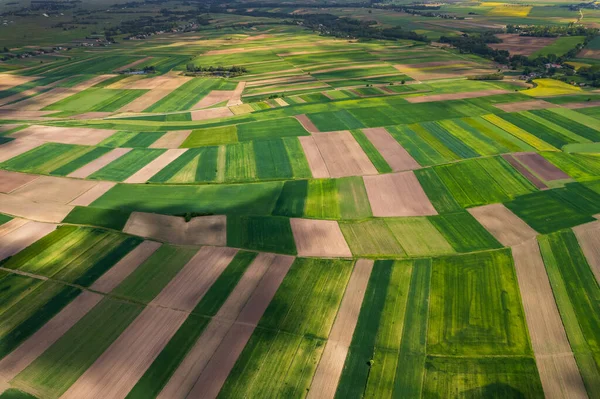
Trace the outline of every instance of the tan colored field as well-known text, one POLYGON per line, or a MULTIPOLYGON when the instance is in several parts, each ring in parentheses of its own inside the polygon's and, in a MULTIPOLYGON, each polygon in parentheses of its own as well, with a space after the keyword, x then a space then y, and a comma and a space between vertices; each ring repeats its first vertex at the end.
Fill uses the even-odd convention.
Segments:
POLYGON ((505 246, 510 246, 517 245, 536 237, 538 233, 530 227, 522 220, 508 209, 502 204, 498 203, 484 206, 467 209, 477 220, 481 224, 501 243, 505 246))
POLYGON ((455 61, 447 65, 437 66, 428 66, 429 63, 417 64, 399 64, 393 65, 396 69, 414 79, 418 83, 425 80, 446 79, 492 73, 496 70, 489 68, 482 68, 479 64, 467 62, 456 63, 455 61))
POLYGON ((579 57, 584 58, 600 59, 600 50, 588 49, 583 49, 578 55, 579 57))
POLYGON ((41 176, 30 183, 20 188, 13 191, 11 195, 16 195, 22 198, 35 202, 53 204, 67 204, 69 203, 98 184, 99 182, 78 180, 60 177, 48 176, 41 176))
POLYGON ((30 222, 29 220, 18 218, 14 218, 9 221, 0 225, 0 237, 2 237, 11 233, 22 226, 30 222))
MULTIPOLYGON (((264 286, 266 281, 272 281, 274 276, 285 275, 295 258, 288 256, 260 253, 244 274, 230 295, 177 369, 159 396, 159 398, 185 398, 205 369, 206 365, 217 350, 228 332, 246 305, 253 298, 253 307, 261 316, 271 299, 268 295, 274 288, 264 286), (259 297, 264 290, 268 290, 265 297, 259 297), (262 298, 258 303, 256 298, 262 298)), ((258 321, 260 315, 252 325, 253 327, 258 321)), ((206 369, 207 373, 214 372, 206 369)))
POLYGON ((330 176, 329 172, 320 152, 312 136, 301 136, 297 138, 299 139, 304 152, 312 174, 313 178, 329 178, 330 176))
POLYGON ((110 116, 114 113, 110 112, 87 112, 81 114, 72 116, 71 119, 80 120, 98 119, 102 119, 110 116))
POLYGON ((113 182, 98 182, 96 185, 73 200, 74 201, 69 202, 69 205, 78 206, 88 206, 107 192, 117 184, 113 182))
MULTIPOLYGON (((253 332, 255 327, 272 299, 292 264, 294 259, 290 256, 277 256, 273 264, 249 299, 237 318, 235 323, 229 330, 212 356, 187 397, 216 398, 230 372, 253 332)), ((179 397, 160 396, 163 398, 175 399, 179 397)))
POLYGON ((594 222, 574 227, 573 230, 576 236, 580 246, 589 264, 591 269, 595 276, 597 281, 600 283, 600 222, 594 222))
POLYGON ((510 91, 502 89, 491 89, 489 90, 482 90, 474 92, 466 92, 454 93, 431 95, 415 97, 407 97, 406 100, 411 103, 421 103, 430 102, 445 101, 463 99, 476 98, 502 94, 510 93, 510 91))
POLYGON ((152 306, 147 306, 142 312, 111 345, 80 377, 60 398, 65 399, 79 399, 84 398, 95 399, 114 398, 125 398, 130 391, 183 323, 188 315, 184 312, 152 306))
POLYGON ((174 90, 168 89, 154 89, 138 97, 134 100, 125 105, 118 110, 117 113, 134 112, 141 112, 148 108, 158 101, 170 94, 174 90))
POLYGON ((199 109, 209 107, 220 103, 225 101, 229 101, 233 95, 234 91, 218 90, 213 90, 192 107, 192 109, 199 109))
POLYGON ((214 108, 202 110, 192 111, 190 113, 193 121, 213 119, 216 118, 223 118, 235 115, 226 107, 221 107, 219 108, 214 108))
POLYGON ((0 170, 0 193, 9 193, 25 185, 39 177, 36 175, 30 175, 22 173, 8 171, 4 170, 0 170))
POLYGON ((538 363, 540 375, 545 395, 550 398, 586 398, 587 394, 569 344, 555 301, 552 290, 540 252, 537 241, 533 239, 512 248, 516 271, 527 323, 535 356, 538 363), (559 365, 558 367, 551 367, 552 364, 559 365))
POLYGON ((369 129, 363 129, 364 133, 394 171, 401 171, 418 169, 421 167, 400 144, 383 128, 371 128, 369 129))
POLYGON ((299 257, 300 256, 327 257, 352 257, 352 254, 337 222, 338 221, 323 220, 301 219, 292 218, 290 221, 299 257))
POLYGON ((89 145, 96 145, 117 132, 114 130, 110 130, 87 128, 68 128, 48 126, 40 126, 34 125, 12 134, 11 137, 18 138, 26 138, 29 140, 36 140, 46 142, 50 142, 70 144, 89 145))
POLYGON ((162 154, 158 157, 149 163, 137 172, 124 181, 124 183, 143 183, 147 182, 150 178, 156 174, 169 164, 185 153, 188 149, 168 149, 162 154))
POLYGON ((68 175, 68 177, 77 178, 85 178, 89 176, 127 153, 132 150, 129 148, 116 148, 78 169, 68 175))
POLYGON ((44 89, 41 87, 33 87, 35 88, 28 89, 0 99, 0 106, 14 102, 15 102, 24 98, 32 96, 37 95, 43 91, 44 89))
POLYGON ((237 250, 230 248, 203 247, 184 267, 157 296, 152 302, 153 305, 190 312, 202 298, 206 292, 226 267, 231 261, 237 252, 237 250))
POLYGON ((10 89, 14 87, 34 80, 39 78, 36 76, 24 76, 4 73, 0 73, 0 91, 4 91, 10 89))
POLYGON ((178 148, 187 138, 191 134, 192 130, 183 130, 179 131, 170 131, 165 134, 156 141, 149 146, 149 148, 178 148))
POLYGON ((130 89, 134 89, 153 90, 155 89, 172 91, 179 87, 183 84, 191 80, 193 78, 189 77, 179 76, 171 74, 166 74, 159 76, 136 80, 123 88, 130 89))
POLYGON ((53 223, 60 223, 72 210, 74 206, 51 203, 42 203, 34 202, 25 197, 23 197, 13 194, 0 194, 0 213, 17 216, 42 222, 53 223))
POLYGON ((337 315, 332 328, 322 356, 317 367, 307 397, 321 399, 334 398, 343 367, 358 319, 374 261, 370 260, 360 259, 356 263, 345 292, 337 315))
POLYGON ((363 178, 374 217, 415 216, 436 215, 437 212, 421 187, 419 182, 413 172, 398 173, 375 176, 366 176, 363 178))
POLYGON ((42 142, 33 140, 20 140, 16 139, 4 144, 0 145, 0 162, 3 162, 33 149, 43 144, 42 142))
POLYGON ((546 181, 561 180, 571 178, 565 173, 556 167, 540 155, 537 153, 519 153, 512 156, 531 170, 543 180, 546 181))
POLYGON ((309 133, 319 133, 320 131, 314 124, 306 115, 302 114, 303 115, 296 115, 295 117, 301 124, 309 133))
POLYGON ((5 105, 2 109, 12 109, 22 111, 39 111, 48 106, 54 103, 64 99, 79 92, 73 88, 64 88, 60 87, 58 88, 54 88, 50 90, 33 97, 24 100, 17 103, 5 105))
POLYGON ((270 85, 291 83, 316 80, 312 76, 304 74, 299 75, 295 75, 283 77, 272 78, 260 80, 256 80, 250 81, 246 83, 246 87, 256 87, 270 85))
POLYGON ((40 121, 47 121, 57 119, 47 116, 50 114, 56 113, 56 111, 35 111, 17 110, 13 110, 0 108, 0 119, 9 120, 17 120, 40 121))
MULTIPOLYGON (((26 223, 14 222, 13 227, 17 224, 17 227, 8 233, 0 236, 0 261, 14 255, 43 237, 55 230, 57 226, 54 224, 30 221, 26 223)), ((2 199, 4 195, 0 195, 0 207, 1 205, 2 199)), ((6 213, 1 208, 0 212, 6 213)))
POLYGON ((488 44, 492 49, 505 50, 509 51, 511 55, 523 55, 528 56, 541 49, 553 43, 557 38, 545 37, 533 37, 521 36, 517 34, 497 34, 496 36, 502 40, 502 43, 490 43, 488 44))
POLYGON ((134 68, 136 66, 149 60, 153 58, 154 57, 149 56, 137 60, 118 68, 113 71, 118 72, 124 71, 128 69, 134 68))
POLYGON ((549 187, 543 182, 526 168, 515 158, 513 154, 505 154, 501 156, 508 162, 534 185, 539 189, 545 189, 549 187))
POLYGON ((315 135, 313 137, 326 165, 331 177, 359 176, 366 175, 373 175, 378 173, 368 157, 349 131, 342 131, 340 132, 332 132, 315 135))
POLYGON ((155 252, 159 249, 162 244, 152 241, 144 241, 135 248, 112 267, 91 285, 90 289, 100 292, 108 293, 118 286, 122 281, 134 271, 143 263, 155 252))
POLYGON ((275 98, 274 101, 280 106, 287 106, 289 105, 284 99, 280 98, 275 98))
POLYGON ((593 101, 579 102, 562 104, 561 106, 565 108, 572 109, 579 109, 584 108, 595 107, 600 106, 600 100, 595 100, 597 101, 593 101))
POLYGON ((183 217, 172 216, 138 212, 133 212, 130 216, 123 230, 127 233, 140 236, 180 245, 207 245, 226 246, 226 215, 213 215, 196 217, 186 223, 183 217))
POLYGON ((546 101, 542 100, 532 100, 528 101, 524 101, 514 102, 508 103, 494 104, 495 107, 500 109, 506 112, 513 112, 533 110, 552 108, 558 107, 558 105, 550 103, 546 101))
POLYGON ((11 353, 0 361, 0 379, 11 380, 29 365, 50 347, 95 306, 99 303, 104 296, 87 291, 84 291, 49 321, 11 353))
POLYGON ((241 105, 242 103, 241 97, 246 85, 246 82, 239 82, 235 89, 233 94, 227 104, 228 107, 232 106, 241 105))

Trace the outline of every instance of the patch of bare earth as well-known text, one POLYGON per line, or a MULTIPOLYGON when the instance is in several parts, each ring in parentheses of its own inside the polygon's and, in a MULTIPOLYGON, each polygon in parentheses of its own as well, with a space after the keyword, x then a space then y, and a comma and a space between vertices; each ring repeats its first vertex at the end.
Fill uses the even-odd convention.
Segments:
POLYGON ((543 157, 537 153, 521 153, 519 154, 514 154, 513 157, 530 169, 544 181, 549 181, 567 179, 571 177, 553 165, 543 157))
POLYGON ((132 62, 116 69, 113 71, 117 72, 126 71, 124 70, 130 69, 153 58, 154 57, 148 56, 132 62))
POLYGON ((99 182, 78 180, 60 177, 48 176, 41 176, 26 185, 13 191, 11 194, 32 201, 40 203, 67 204, 84 193, 96 186, 99 182))
POLYGON ((299 136, 298 139, 299 139, 304 152, 312 174, 313 178, 326 178, 330 177, 330 175, 324 160, 316 144, 313 136, 299 136))
POLYGON ((363 132, 383 157, 392 169, 394 171, 401 171, 417 169, 421 167, 404 148, 383 128, 370 128, 368 129, 363 129, 363 132))
POLYGON ((341 131, 339 132, 332 132, 315 135, 313 137, 326 164, 331 177, 360 176, 377 174, 378 172, 360 146, 349 131, 341 131))
MULTIPOLYGON (((233 316, 243 301, 235 301, 230 304, 226 302, 196 344, 194 354, 198 357, 189 359, 195 362, 194 372, 190 376, 197 377, 191 391, 187 391, 189 385, 181 383, 179 379, 174 381, 172 377, 167 386, 159 396, 160 399, 172 399, 190 397, 215 398, 219 392, 259 321, 294 261, 294 257, 278 255, 266 255, 267 258, 259 260, 263 262, 270 262, 268 269, 241 309, 233 323, 226 317, 233 316), (183 388, 173 395, 166 388, 170 386, 177 388, 177 384, 181 384, 183 388), (232 308, 237 309, 232 312, 232 308)), ((181 370, 177 369, 176 374, 181 370)))
POLYGON ((32 111, 20 110, 0 109, 0 119, 7 120, 20 120, 41 121, 45 121, 57 119, 47 116, 50 114, 56 113, 56 111, 32 111))
POLYGON ((12 109, 22 111, 38 111, 54 103, 64 99, 78 92, 76 89, 59 87, 60 88, 54 88, 50 90, 33 97, 28 98, 22 101, 16 103, 3 106, 3 109, 12 109))
POLYGON ((356 263, 345 292, 337 315, 323 353, 318 365, 308 393, 308 398, 328 399, 334 397, 352 339, 374 262, 370 260, 360 259, 356 263))
POLYGON ((69 205, 78 206, 88 206, 103 195, 117 184, 113 182, 98 182, 96 185, 70 202, 69 201, 69 205))
POLYGON ((510 91, 502 89, 492 89, 488 90, 484 90, 473 92, 452 93, 432 95, 416 97, 409 97, 405 98, 408 102, 413 103, 421 103, 430 102, 445 101, 463 99, 476 98, 495 95, 502 94, 510 93, 510 91))
POLYGON ((491 48, 501 50, 507 50, 513 55, 523 55, 528 56, 541 49, 553 43, 557 39, 555 38, 535 37, 521 36, 517 34, 497 34, 496 36, 502 40, 502 43, 492 43, 488 44, 491 48))
POLYGON ((258 87, 262 86, 278 84, 287 83, 291 83, 305 81, 309 81, 316 80, 312 76, 308 75, 295 75, 291 76, 267 79, 261 80, 254 80, 246 83, 246 87, 258 87))
POLYGON ((4 170, 0 170, 0 193, 9 193, 29 183, 39 177, 36 175, 32 175, 4 170))
POLYGON ((182 245, 207 245, 226 246, 226 215, 215 215, 195 217, 186 223, 183 217, 156 214, 139 212, 133 212, 130 216, 123 230, 125 232, 131 234, 154 239, 165 242, 182 245))
POLYGON ((33 149, 43 144, 44 143, 39 141, 33 140, 20 140, 16 139, 4 144, 0 145, 0 162, 3 162, 33 149))
POLYGON ((14 223, 18 226, 8 233, 0 236, 0 261, 14 255, 53 231, 57 228, 56 224, 44 223, 30 221, 26 223, 14 223))
POLYGON ((246 82, 239 82, 230 99, 227 104, 228 107, 237 105, 241 105, 242 103, 241 97, 246 85, 246 82))
POLYGON ((29 223, 29 221, 25 219, 18 218, 14 218, 9 221, 0 225, 0 237, 2 237, 11 233, 22 226, 28 223, 29 223))
POLYGON ((28 97, 37 95, 45 89, 41 87, 33 87, 33 88, 25 90, 6 97, 0 99, 0 106, 11 103, 15 102, 28 97))
POLYGON ((24 84, 39 78, 36 76, 24 76, 12 74, 0 73, 0 91, 8 90, 16 86, 24 84))
POLYGON ((169 164, 185 153, 188 149, 168 149, 162 154, 158 157, 149 163, 137 172, 124 181, 127 183, 143 183, 147 182, 150 178, 156 174, 169 164))
POLYGON ((530 227, 522 220, 513 213, 502 204, 492 204, 480 207, 470 208, 467 210, 473 216, 500 242, 505 246, 517 245, 536 237, 538 233, 530 227))
POLYGON ((324 220, 302 219, 290 218, 291 226, 299 256, 328 257, 352 257, 351 252, 338 224, 337 221, 324 220))
POLYGON ((413 172, 403 172, 376 176, 365 176, 363 178, 374 217, 413 216, 437 215, 437 212, 429 200, 413 172))
POLYGON ((68 177, 77 178, 85 178, 92 174, 101 169, 110 163, 121 157, 130 151, 131 151, 131 148, 116 148, 76 170, 69 174, 68 177))
POLYGON ((179 148, 182 144, 192 132, 191 130, 183 130, 179 131, 170 131, 165 134, 156 141, 149 146, 149 148, 179 148))
POLYGON ((500 109, 506 112, 512 112, 543 109, 554 108, 558 107, 558 105, 542 100, 532 100, 528 101, 524 101, 507 103, 498 104, 494 104, 495 107, 500 109))
POLYGON ((587 398, 586 390, 570 347, 555 301, 552 290, 536 239, 533 239, 512 248, 516 271, 527 323, 536 360, 545 396, 549 398, 587 398))
POLYGON ((152 302, 153 305, 164 307, 176 310, 191 312, 210 287, 235 256, 238 250, 230 248, 207 247, 201 247, 201 249, 168 284, 157 296, 152 302))
POLYGON ((534 175, 510 154, 506 154, 501 156, 508 162, 535 186, 539 189, 548 189, 547 185, 534 175))
POLYGON ((275 103, 276 103, 280 106, 287 106, 289 105, 284 99, 280 98, 276 98, 274 99, 275 103))
POLYGON ((0 213, 8 214, 42 222, 55 223, 60 223, 72 210, 74 206, 51 203, 40 203, 32 201, 27 198, 12 194, 0 194, 0 213))
POLYGON ((117 132, 114 130, 110 130, 87 128, 70 128, 47 126, 39 126, 35 125, 18 131, 12 134, 11 137, 18 138, 26 138, 29 140, 34 140, 46 142, 51 142, 68 144, 91 145, 96 145, 117 132))
POLYGON ((600 222, 594 222, 574 227, 573 229, 581 248, 598 282, 600 283, 600 222))
POLYGON ((216 118, 223 118, 235 115, 226 107, 221 107, 219 108, 214 108, 202 110, 192 111, 190 113, 193 121, 213 119, 216 118))
POLYGON ((295 117, 301 124, 309 133, 319 133, 320 131, 314 124, 306 115, 302 114, 303 115, 296 115, 295 117))
POLYGON ((561 106, 565 108, 574 109, 579 109, 584 108, 595 107, 600 106, 600 100, 599 100, 594 101, 578 102, 562 104, 561 106))
POLYGON ((234 91, 217 90, 213 90, 192 107, 192 109, 199 109, 209 107, 220 103, 225 101, 229 101, 233 95, 234 91))

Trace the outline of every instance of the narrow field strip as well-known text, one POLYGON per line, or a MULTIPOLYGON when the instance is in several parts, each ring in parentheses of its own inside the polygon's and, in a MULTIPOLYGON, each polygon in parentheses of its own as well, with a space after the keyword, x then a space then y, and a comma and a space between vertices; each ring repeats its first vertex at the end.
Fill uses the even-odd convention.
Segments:
POLYGON ((576 398, 586 398, 587 394, 565 332, 548 277, 540 252, 537 241, 533 239, 512 248, 517 276, 527 323, 545 395, 551 398, 571 397, 576 398))
POLYGON ((493 204, 485 206, 466 209, 466 210, 497 239, 501 243, 505 246, 512 246, 520 244, 530 240, 535 237, 538 233, 530 227, 502 204, 493 204))
POLYGON ((453 100, 464 99, 476 98, 495 95, 511 93, 507 90, 501 89, 491 89, 489 90, 483 90, 472 92, 453 93, 432 95, 428 95, 416 97, 407 97, 406 100, 411 103, 420 103, 433 102, 453 100))
POLYGON ((543 182, 528 169, 511 154, 506 154, 502 156, 507 162, 524 176, 530 182, 538 189, 545 189, 549 187, 543 182))
POLYGON ((0 261, 16 254, 22 250, 55 230, 57 226, 55 224, 35 222, 31 221, 23 224, 20 222, 14 222, 11 227, 17 227, 9 233, 5 234, 0 237, 0 261))
POLYGON ((571 177, 566 174, 537 153, 519 153, 512 156, 531 170, 544 181, 548 182, 550 181, 568 179, 571 177))
POLYGON ((306 158, 312 174, 313 178, 327 178, 331 177, 331 176, 320 151, 313 137, 311 136, 302 136, 298 137, 306 158))
POLYGON ((111 130, 88 128, 69 128, 49 126, 31 126, 10 135, 13 137, 30 140, 36 140, 46 142, 51 142, 67 144, 92 145, 96 145, 117 132, 115 130, 111 130))
POLYGON ((28 199, 28 198, 12 194, 0 194, 0 213, 12 215, 40 222, 53 223, 60 223, 72 210, 74 206, 51 203, 39 203, 28 199))
POLYGON ((580 246, 597 280, 600 285, 600 222, 593 222, 574 227, 573 230, 576 236, 580 246))
POLYGON ((356 263, 348 284, 334 323, 312 381, 307 398, 333 398, 335 394, 353 336, 360 312, 361 307, 373 267, 375 261, 360 259, 356 263))
POLYGON ((93 188, 98 183, 59 177, 47 176, 41 176, 32 182, 13 191, 10 195, 19 197, 40 203, 59 204, 66 204, 93 188))
POLYGON ((139 170, 124 181, 124 183, 145 183, 169 164, 185 153, 188 149, 167 149, 165 152, 139 170))
POLYGON ((315 257, 352 257, 352 254, 337 221, 302 219, 291 218, 290 222, 299 257, 300 256, 315 257))
POLYGON ((342 131, 340 132, 332 132, 315 135, 312 136, 326 165, 331 177, 359 176, 366 175, 374 175, 378 173, 368 157, 349 131, 342 131))
POLYGON ((363 129, 363 132, 383 157, 392 169, 392 171, 401 171, 418 169, 421 167, 401 145, 383 128, 371 128, 369 129, 363 129))
POLYGON ((149 146, 149 148, 164 148, 171 149, 179 148, 188 137, 191 134, 192 130, 182 130, 180 131, 170 131, 165 134, 149 146))
POLYGON ((10 159, 27 152, 37 147, 41 146, 44 143, 40 141, 27 139, 27 140, 20 139, 16 139, 4 144, 0 145, 0 162, 4 162, 10 159))
POLYGON ((94 160, 80 168, 69 174, 68 177, 77 178, 86 178, 98 171, 119 158, 123 156, 132 150, 131 148, 116 148, 108 153, 94 160))
POLYGON ((205 397, 216 396, 247 341, 294 261, 294 257, 261 253, 251 265, 227 300, 212 320, 185 359, 179 366, 158 398, 170 399, 200 396, 205 397))
POLYGON ((4 170, 0 170, 0 193, 5 193, 7 194, 13 191, 38 178, 38 176, 36 175, 27 174, 9 171, 4 170))
POLYGON ((117 184, 113 182, 98 182, 97 184, 85 192, 68 203, 68 205, 77 206, 88 206, 97 199, 103 195, 117 184))

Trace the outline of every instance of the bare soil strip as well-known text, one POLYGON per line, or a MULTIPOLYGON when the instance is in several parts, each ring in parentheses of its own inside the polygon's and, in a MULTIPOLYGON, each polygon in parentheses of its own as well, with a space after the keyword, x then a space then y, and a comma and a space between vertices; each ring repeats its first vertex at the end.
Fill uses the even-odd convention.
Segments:
POLYGON ((484 90, 473 92, 452 93, 415 97, 409 97, 405 98, 408 102, 413 103, 419 103, 432 102, 453 100, 475 98, 509 93, 510 91, 502 89, 492 89, 488 90, 484 90))
POLYGON ((108 293, 115 288, 139 266, 149 258, 162 244, 152 241, 144 241, 130 252, 92 284, 90 288, 91 290, 108 293))
POLYGON ((366 175, 373 175, 378 173, 368 157, 349 131, 342 131, 321 134, 312 136, 315 141, 324 160, 331 177, 359 176, 366 175))
POLYGON ((561 106, 565 108, 574 109, 576 109, 594 107, 600 106, 600 99, 595 101, 580 102, 574 103, 570 103, 562 104, 561 106))
POLYGON ((57 119, 55 118, 48 117, 49 113, 50 114, 56 113, 56 111, 34 111, 18 110, 14 110, 4 109, 0 108, 0 119, 19 120, 28 120, 45 121, 57 119))
POLYGON ((229 248, 203 247, 184 267, 169 283, 158 295, 151 303, 154 305, 191 312, 217 278, 231 261, 237 252, 236 249, 229 248))
POLYGON ((172 89, 154 89, 138 97, 129 103, 120 108, 116 113, 133 112, 141 112, 148 108, 155 103, 165 97, 173 91, 172 89))
POLYGON ((41 176, 30 183, 20 188, 13 191, 12 194, 17 195, 28 200, 40 203, 46 203, 67 204, 72 201, 98 184, 98 182, 92 181, 87 181, 51 176, 41 176))
POLYGON ((305 74, 301 74, 299 75, 295 75, 283 77, 265 79, 261 80, 254 80, 246 83, 246 87, 255 87, 271 85, 277 84, 292 83, 305 81, 309 81, 316 80, 312 76, 305 74))
POLYGON ((98 119, 102 119, 112 115, 114 113, 112 112, 87 112, 81 114, 72 116, 71 119, 80 120, 98 119))
POLYGON ((85 145, 96 145, 117 132, 114 130, 110 130, 87 128, 69 128, 46 126, 30 126, 11 135, 11 137, 18 138, 24 138, 48 142, 85 145))
POLYGON ((39 111, 48 106, 75 94, 80 91, 73 88, 66 88, 61 87, 57 88, 54 88, 38 95, 12 104, 5 105, 3 109, 13 109, 21 111, 39 111))
POLYGON ((4 91, 16 86, 32 81, 39 78, 36 76, 24 76, 12 74, 4 73, 0 73, 0 91, 4 91))
POLYGON ((191 134, 192 130, 183 130, 179 131, 170 131, 165 134, 156 141, 149 146, 149 148, 179 148, 186 139, 191 134))
POLYGON ((226 301, 193 347, 179 366, 159 396, 159 398, 184 398, 193 387, 209 361, 251 297, 258 294, 258 287, 264 288, 264 281, 269 280, 269 276, 279 274, 281 270, 287 270, 293 261, 294 257, 260 253, 249 267, 226 301))
POLYGON ((547 185, 534 175, 510 154, 506 154, 501 156, 507 161, 516 169, 535 186, 539 189, 548 189, 547 185))
POLYGON ((34 140, 13 140, 0 146, 0 162, 3 162, 33 149, 43 144, 43 142, 34 140))
POLYGON ((258 322, 272 299, 292 264, 294 259, 290 256, 278 256, 247 302, 233 325, 222 338, 220 344, 210 359, 188 396, 189 397, 215 398, 222 387, 230 372, 253 332, 258 322))
POLYGON ((533 37, 521 36, 517 34, 500 34, 495 35, 503 41, 500 43, 490 43, 489 46, 495 49, 502 50, 506 50, 513 54, 523 55, 528 56, 541 49, 553 43, 557 39, 555 38, 533 37))
POLYGON ((394 171, 401 171, 417 169, 421 167, 400 144, 383 128, 370 128, 366 129, 362 129, 367 137, 380 153, 393 170, 394 171))
POLYGON ((500 109, 506 112, 512 112, 532 110, 545 109, 550 108, 554 108, 558 107, 558 105, 542 100, 532 100, 528 101, 513 102, 509 103, 494 104, 495 107, 500 109))
POLYGON ((83 398, 98 399, 111 398, 116 399, 125 397, 160 353, 188 316, 185 312, 151 306, 147 306, 142 312, 96 361, 81 376, 60 398, 65 399, 78 399, 83 398))
POLYGON ((199 109, 209 107, 225 101, 229 101, 233 95, 235 91, 213 90, 192 107, 192 109, 199 109))
POLYGON ((9 193, 16 189, 17 189, 38 178, 38 175, 32 175, 4 170, 0 170, 0 193, 9 193))
POLYGON ((275 98, 274 101, 280 106, 287 106, 289 105, 284 99, 280 98, 275 98))
POLYGON ((398 173, 375 176, 366 176, 363 178, 374 217, 415 216, 436 215, 437 212, 429 200, 413 172, 398 173))
POLYGON ((179 87, 185 83, 193 79, 194 78, 189 77, 179 76, 171 74, 166 74, 160 76, 149 78, 137 80, 126 86, 123 88, 129 89, 133 89, 152 90, 156 89, 172 91, 179 87))
POLYGON ((78 169, 68 175, 68 177, 75 178, 86 178, 97 171, 129 152, 132 148, 116 148, 78 169))
POLYGON ((35 222, 31 221, 13 230, 10 234, 6 234, 0 237, 0 260, 1 260, 14 255, 38 240, 55 230, 57 226, 55 224, 35 222))
POLYGON ((230 106, 241 105, 242 103, 241 97, 246 85, 246 82, 239 82, 235 89, 233 94, 227 104, 228 108, 230 106))
POLYGON ((325 399, 334 397, 357 322, 360 310, 374 262, 373 260, 360 259, 356 263, 345 292, 337 315, 323 353, 318 365, 307 396, 309 399, 314 398, 325 399))
POLYGON ((586 391, 573 355, 556 305, 552 290, 536 240, 533 239, 512 248, 519 285, 529 331, 545 395, 549 398, 587 398, 586 391))
POLYGON ((545 181, 561 180, 571 178, 565 173, 556 167, 540 155, 537 153, 519 153, 512 156, 527 167, 532 170, 545 181))
POLYGON ((153 58, 152 56, 149 56, 142 58, 132 62, 128 64, 118 68, 113 71, 118 72, 119 72, 127 70, 132 68, 153 58))
POLYGON ((124 232, 138 236, 150 238, 169 243, 181 245, 205 245, 226 246, 226 215, 215 215, 196 217, 186 223, 183 217, 156 214, 139 212, 133 212, 130 216, 123 230, 124 232))
POLYGON ((312 174, 313 178, 329 178, 330 176, 329 172, 320 152, 312 136, 301 136, 297 138, 299 139, 304 152, 312 174))
POLYGON ((69 205, 78 206, 88 206, 116 185, 116 183, 112 182, 98 182, 95 186, 70 202, 69 201, 69 205))
POLYGON ((87 291, 84 291, 40 329, 24 342, 16 349, 6 357, 0 361, 0 379, 11 380, 50 347, 96 305, 97 305, 104 296, 87 291))
POLYGON ((72 89, 73 89, 77 92, 82 91, 91 87, 99 83, 116 76, 115 74, 102 74, 104 75, 99 75, 75 85, 72 89))
POLYGON ((352 254, 337 222, 337 221, 324 220, 302 219, 292 218, 290 221, 299 257, 300 256, 325 257, 352 257, 352 254))
POLYGON ((153 176, 188 150, 186 149, 169 149, 152 161, 137 172, 124 181, 126 183, 145 183, 153 176))
POLYGON ((53 223, 60 223, 72 210, 74 206, 50 203, 40 203, 34 202, 25 197, 12 194, 0 194, 0 213, 21 217, 42 222, 53 223))
POLYGON ((28 97, 36 95, 44 91, 44 88, 40 87, 33 87, 35 88, 28 89, 4 98, 0 99, 0 106, 14 102, 22 99, 28 97))
POLYGON ((494 204, 467 209, 469 213, 473 216, 500 242, 505 246, 510 246, 517 245, 536 237, 538 233, 530 227, 522 220, 508 209, 502 203, 494 204))
POLYGON ((309 133, 319 133, 320 131, 314 124, 306 115, 302 114, 303 115, 296 115, 295 117, 301 124, 309 133))
POLYGON ((577 238, 583 252, 598 282, 600 283, 600 221, 596 222, 593 222, 574 227, 573 230, 577 238))
POLYGON ((222 118, 231 116, 235 115, 226 107, 222 107, 218 108, 214 108, 202 110, 192 111, 190 113, 193 121, 213 119, 216 118, 222 118))
POLYGON ((28 220, 19 218, 14 218, 9 221, 1 225, 0 226, 0 237, 2 237, 11 233, 29 222, 28 220))

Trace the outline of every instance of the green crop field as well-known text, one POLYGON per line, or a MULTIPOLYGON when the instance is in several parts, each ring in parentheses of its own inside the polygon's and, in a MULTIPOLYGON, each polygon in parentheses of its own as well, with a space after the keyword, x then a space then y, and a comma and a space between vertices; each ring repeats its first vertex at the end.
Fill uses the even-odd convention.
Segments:
POLYGON ((227 0, 203 6, 184 0, 31 2, 16 0, 0 3, 0 399, 161 398, 308 398, 520 399, 600 397, 600 276, 597 251, 600 228, 600 12, 593 3, 454 2, 418 4, 403 0, 362 3, 350 0, 267 1, 227 0))

